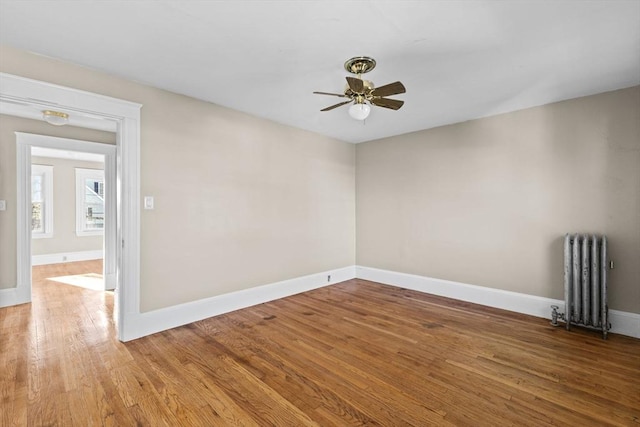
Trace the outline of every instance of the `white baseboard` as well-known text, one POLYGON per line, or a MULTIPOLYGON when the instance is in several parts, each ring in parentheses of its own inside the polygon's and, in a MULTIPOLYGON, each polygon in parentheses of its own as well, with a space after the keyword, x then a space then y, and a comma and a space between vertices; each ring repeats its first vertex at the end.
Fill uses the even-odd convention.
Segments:
POLYGON ((610 323, 612 324, 611 332, 633 337, 640 338, 640 314, 633 313, 610 309, 609 312, 610 323))
MULTIPOLYGON (((124 342, 207 318, 278 299, 356 278, 363 279, 469 302, 549 319, 551 312, 550 305, 558 305, 564 312, 564 301, 457 282, 361 266, 351 266, 278 282, 139 314, 133 315, 132 324, 124 333, 124 342)), ((609 309, 609 313, 612 326, 611 332, 633 337, 640 338, 640 314, 609 309)), ((19 295, 16 288, 0 289, 0 308, 30 301, 29 295, 19 295)))
POLYGON ((116 273, 108 273, 104 275, 105 290, 106 290, 110 291, 115 290, 117 277, 116 273))
POLYGON ((15 287, 14 288, 0 289, 0 308, 2 308, 22 304, 27 303, 31 301, 30 289, 26 290, 21 290, 15 287))
MULTIPOLYGON (((564 312, 564 301, 480 286, 439 279, 361 266, 356 266, 356 277, 362 279, 405 288, 431 294, 530 315, 543 318, 551 318, 551 305, 559 305, 560 312, 564 312)), ((640 338, 640 314, 626 312, 609 309, 609 315, 612 326, 610 332, 640 338)))
POLYGON ((75 252, 56 253, 52 254, 32 255, 32 266, 40 265, 53 264, 69 262, 103 259, 104 255, 102 249, 98 250, 75 252))
POLYGON ((124 342, 218 315, 308 291, 355 278, 355 266, 341 268, 278 282, 178 305, 139 314, 132 322, 132 327, 125 332, 124 342))

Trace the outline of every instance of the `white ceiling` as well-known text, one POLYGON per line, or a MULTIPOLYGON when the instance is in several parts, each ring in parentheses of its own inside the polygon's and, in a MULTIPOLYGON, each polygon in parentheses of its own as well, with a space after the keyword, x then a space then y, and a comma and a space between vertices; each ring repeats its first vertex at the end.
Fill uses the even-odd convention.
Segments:
POLYGON ((282 123, 351 142, 360 142, 640 84, 640 0, 436 1, 147 1, 26 1, 0 0, 0 43, 62 59, 178 93, 184 94, 282 123), (348 117, 346 106, 325 113, 319 110, 341 99, 311 94, 314 90, 341 92, 345 82, 344 60, 361 55, 373 56, 379 65, 366 76, 378 86, 399 80, 407 87, 407 93, 395 97, 406 102, 398 112, 376 107, 364 124, 348 117))

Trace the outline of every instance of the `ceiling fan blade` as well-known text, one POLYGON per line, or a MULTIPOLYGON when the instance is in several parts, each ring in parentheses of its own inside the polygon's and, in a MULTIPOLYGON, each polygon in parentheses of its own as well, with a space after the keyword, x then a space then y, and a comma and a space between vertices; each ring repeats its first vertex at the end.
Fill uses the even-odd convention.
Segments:
POLYGON ((395 110, 397 110, 403 106, 404 102, 399 100, 384 98, 373 98, 370 102, 375 105, 378 106, 387 108, 395 110))
POLYGON ((351 90, 353 92, 357 94, 363 94, 364 92, 364 85, 362 80, 357 78, 347 76, 346 79, 351 90))
POLYGON ((401 82, 397 81, 398 82, 391 83, 374 89, 371 94, 374 96, 378 96, 382 97, 404 93, 407 91, 404 86, 401 82))
POLYGON ((336 108, 352 102, 350 99, 349 101, 345 101, 331 106, 325 108, 319 111, 329 111, 336 108))
POLYGON ((316 94, 327 95, 341 97, 348 97, 347 95, 341 94, 331 93, 325 92, 315 91, 312 93, 316 94))

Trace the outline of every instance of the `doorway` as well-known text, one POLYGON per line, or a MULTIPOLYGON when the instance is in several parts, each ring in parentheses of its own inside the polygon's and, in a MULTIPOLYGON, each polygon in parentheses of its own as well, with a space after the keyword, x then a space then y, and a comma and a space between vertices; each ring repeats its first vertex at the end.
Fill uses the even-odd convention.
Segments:
MULTIPOLYGON (((0 72, 0 113, 42 120, 43 111, 53 109, 69 116, 69 124, 82 127, 91 127, 95 124, 109 124, 117 134, 113 168, 108 168, 116 172, 116 202, 113 207, 115 211, 112 215, 117 222, 115 253, 114 279, 116 288, 114 298, 114 316, 119 340, 126 341, 140 337, 143 333, 137 325, 140 317, 140 199, 140 159, 140 104, 0 72)), ((0 290, 0 307, 30 302, 31 298, 30 225, 27 221, 29 217, 17 216, 16 269, 16 287, 0 290)), ((19 161, 17 166, 30 170, 30 150, 28 145, 17 146, 19 161)), ((18 194, 26 194, 28 182, 21 180, 18 184, 18 194)), ((23 197, 18 201, 24 209, 29 209, 30 201, 23 197)))
POLYGON ((113 290, 116 286, 116 180, 115 145, 106 144, 20 132, 16 132, 18 194, 18 218, 28 225, 29 238, 25 243, 28 247, 29 256, 23 267, 29 271, 28 285, 32 286, 32 264, 51 264, 96 258, 96 249, 104 261, 102 274, 103 290, 113 290), (87 251, 67 250, 71 248, 87 248, 87 239, 92 239, 91 243, 101 242, 99 248, 92 247, 87 251), (40 249, 49 246, 48 254, 35 254, 33 248, 40 249), (56 198, 60 199, 66 206, 57 206, 56 198), (49 164, 34 164, 34 158, 40 163, 49 164))
MULTIPOLYGON (((58 138, 48 138, 49 147, 31 145, 31 211, 27 213, 31 218, 32 291, 37 275, 47 284, 65 284, 87 289, 103 291, 115 289, 113 269, 114 260, 106 258, 115 256, 114 251, 106 251, 104 246, 114 246, 115 242, 105 245, 105 236, 115 240, 115 233, 104 230, 109 223, 105 216, 110 201, 108 187, 115 185, 105 180, 105 154, 63 150, 58 138), (68 263, 84 263, 85 267, 78 271, 78 264, 72 265, 68 263), (50 275, 41 276, 43 271, 49 271, 50 275)), ((18 136, 22 139, 26 136, 22 134, 18 136)))

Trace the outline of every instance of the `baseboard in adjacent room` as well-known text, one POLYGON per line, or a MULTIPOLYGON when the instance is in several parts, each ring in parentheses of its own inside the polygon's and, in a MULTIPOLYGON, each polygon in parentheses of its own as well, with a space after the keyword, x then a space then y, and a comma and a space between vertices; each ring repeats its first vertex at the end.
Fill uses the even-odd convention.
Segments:
MULTIPOLYGON (((543 318, 551 318, 551 305, 559 306, 560 312, 564 312, 564 301, 560 300, 457 282, 361 266, 356 266, 356 277, 362 279, 405 288, 431 294, 502 309, 543 318)), ((609 310, 609 316, 612 327, 610 332, 640 338, 640 314, 625 312, 617 310, 609 310)))
POLYGON ((103 250, 98 250, 84 251, 74 252, 56 253, 52 254, 32 255, 32 266, 40 265, 55 264, 60 263, 82 261, 101 259, 103 259, 104 255, 103 250))
POLYGON ((31 300, 30 294, 30 290, 20 289, 14 287, 12 288, 0 289, 0 308, 27 303, 31 300))

